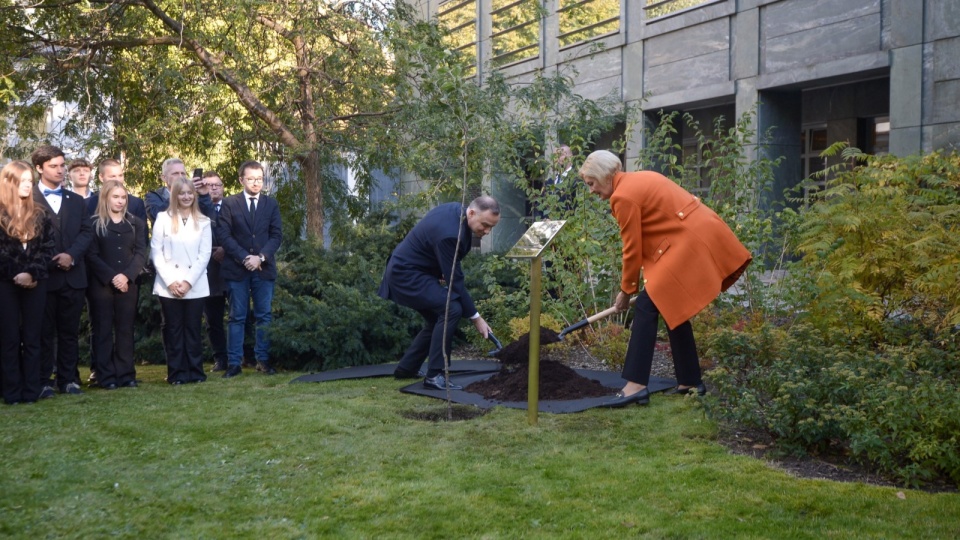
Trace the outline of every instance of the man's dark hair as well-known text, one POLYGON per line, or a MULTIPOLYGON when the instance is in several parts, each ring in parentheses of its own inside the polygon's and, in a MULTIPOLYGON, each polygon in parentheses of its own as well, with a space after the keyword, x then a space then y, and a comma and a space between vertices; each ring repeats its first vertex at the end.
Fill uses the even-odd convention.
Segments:
POLYGON ((68 168, 68 172, 74 169, 79 168, 85 168, 92 169, 92 167, 87 160, 82 158, 79 158, 74 160, 69 164, 68 168))
POLYGON ((59 148, 51 145, 42 145, 35 150, 31 155, 31 161, 34 167, 42 167, 43 164, 58 157, 64 157, 65 155, 63 151, 59 148))
POLYGON ((98 167, 98 174, 102 174, 105 167, 112 166, 123 166, 118 160, 112 158, 108 158, 99 162, 98 167))
POLYGON ((239 169, 239 177, 242 179, 247 169, 258 169, 264 171, 262 164, 257 161, 251 160, 242 163, 239 169))
POLYGON ((202 178, 204 179, 212 177, 223 178, 215 171, 210 170, 203 173, 202 178))
POLYGON ((495 215, 499 216, 501 211, 499 204, 493 197, 487 196, 481 196, 476 198, 470 203, 469 207, 479 212, 486 212, 488 211, 495 215))

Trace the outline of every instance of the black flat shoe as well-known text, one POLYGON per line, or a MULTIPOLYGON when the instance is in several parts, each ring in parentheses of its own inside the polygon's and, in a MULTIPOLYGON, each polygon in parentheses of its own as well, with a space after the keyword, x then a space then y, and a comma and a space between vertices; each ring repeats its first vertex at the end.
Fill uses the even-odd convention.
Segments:
POLYGON ((446 380, 442 374, 439 374, 434 377, 423 379, 423 386, 427 389, 442 390, 440 391, 451 390, 462 390, 464 386, 455 384, 446 380))
POLYGON ((425 374, 422 370, 415 372, 398 366, 393 373, 394 378, 400 380, 407 379, 411 379, 424 378, 425 374))
POLYGON ((120 385, 121 387, 130 388, 136 388, 138 387, 138 383, 134 380, 130 380, 130 381, 125 382, 120 385))
POLYGON ((665 395, 687 395, 695 393, 699 396, 703 396, 707 393, 707 389, 704 383, 700 383, 700 384, 694 387, 688 387, 682 389, 678 386, 664 392, 665 395))
POLYGON ((101 388, 105 389, 106 390, 116 390, 118 387, 118 385, 114 383, 109 383, 107 384, 101 384, 101 388))
POLYGON ((617 393, 614 399, 602 403, 598 407, 607 408, 620 408, 635 403, 639 405, 645 405, 649 404, 649 397, 650 395, 648 389, 644 388, 644 389, 625 397, 621 391, 617 393))

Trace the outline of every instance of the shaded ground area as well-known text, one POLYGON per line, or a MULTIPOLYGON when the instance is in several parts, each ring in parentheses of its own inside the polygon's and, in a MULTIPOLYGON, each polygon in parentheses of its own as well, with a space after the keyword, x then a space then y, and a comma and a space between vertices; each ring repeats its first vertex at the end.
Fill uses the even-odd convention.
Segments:
MULTIPOLYGON (((570 368, 556 361, 540 359, 539 398, 543 400, 565 400, 607 396, 612 394, 611 389, 602 385, 597 381, 582 376, 570 368)), ((527 401, 529 370, 529 364, 504 365, 502 370, 490 378, 467 385, 464 390, 482 395, 486 399, 501 401, 527 401)))

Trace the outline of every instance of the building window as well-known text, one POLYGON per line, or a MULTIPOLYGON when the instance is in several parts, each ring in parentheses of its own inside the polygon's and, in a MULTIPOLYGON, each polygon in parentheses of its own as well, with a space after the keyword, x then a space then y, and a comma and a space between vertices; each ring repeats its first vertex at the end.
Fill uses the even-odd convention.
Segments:
POLYGON ((697 6, 714 0, 646 0, 645 4, 643 8, 646 19, 652 19, 697 6))
POLYGON ((477 9, 476 0, 448 0, 440 4, 437 16, 440 25, 447 30, 446 44, 463 55, 468 64, 467 75, 472 76, 476 74, 477 64, 477 9))
POLYGON ((559 27, 559 44, 561 48, 602 36, 618 32, 620 19, 620 0, 560 0, 558 9, 559 27))
POLYGON ((828 147, 827 130, 826 125, 818 125, 804 128, 801 133, 801 177, 805 180, 804 195, 805 202, 810 193, 824 189, 827 179, 823 176, 815 177, 812 176, 826 168, 826 159, 820 155, 828 147))
POLYGON ((888 116, 876 117, 861 119, 862 133, 861 137, 862 150, 866 153, 874 155, 880 155, 889 153, 890 120, 888 116))
POLYGON ((542 12, 539 0, 492 0, 491 22, 492 26, 491 36, 493 52, 492 63, 494 67, 499 67, 526 59, 538 57, 540 53, 540 23, 542 12))
POLYGON ((690 183, 683 186, 690 192, 702 198, 709 196, 711 180, 708 174, 710 163, 704 163, 703 156, 701 149, 696 138, 688 138, 683 140, 682 149, 682 161, 686 169, 686 176, 685 181, 690 183))

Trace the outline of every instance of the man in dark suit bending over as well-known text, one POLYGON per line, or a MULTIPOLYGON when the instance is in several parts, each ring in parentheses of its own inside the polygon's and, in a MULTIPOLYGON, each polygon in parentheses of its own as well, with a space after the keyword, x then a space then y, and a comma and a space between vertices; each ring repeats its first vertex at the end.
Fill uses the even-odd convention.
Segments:
POLYGON ((282 225, 278 203, 272 198, 262 193, 265 177, 264 167, 256 161, 247 161, 240 166, 240 181, 243 186, 242 192, 223 199, 218 220, 216 236, 225 252, 219 272, 225 282, 229 297, 227 348, 227 369, 223 377, 230 378, 240 374, 243 355, 244 327, 251 298, 253 303, 256 340, 254 350, 259 370, 269 375, 277 373, 270 363, 269 352, 270 342, 268 332, 272 316, 271 309, 277 270, 275 255, 282 242, 282 225))
POLYGON ((459 203, 442 204, 429 211, 394 250, 388 262, 378 295, 415 310, 424 318, 424 327, 406 351, 394 373, 396 378, 415 378, 422 376, 418 371, 425 358, 429 357, 428 369, 424 382, 425 388, 458 390, 463 387, 446 381, 444 375, 445 357, 449 358, 453 335, 462 316, 467 315, 485 339, 491 329, 477 311, 472 299, 464 284, 464 278, 460 262, 471 250, 472 236, 482 237, 490 233, 500 220, 500 208, 496 200, 488 196, 475 198, 466 209, 459 203), (449 308, 447 304, 448 292, 447 283, 452 287, 449 308))

